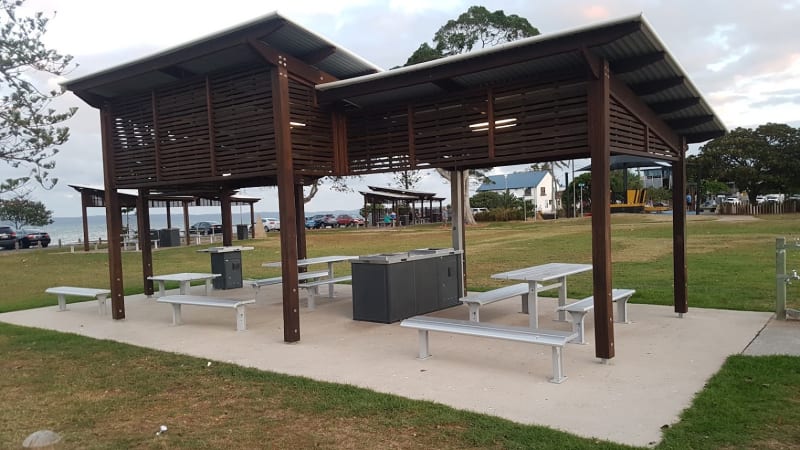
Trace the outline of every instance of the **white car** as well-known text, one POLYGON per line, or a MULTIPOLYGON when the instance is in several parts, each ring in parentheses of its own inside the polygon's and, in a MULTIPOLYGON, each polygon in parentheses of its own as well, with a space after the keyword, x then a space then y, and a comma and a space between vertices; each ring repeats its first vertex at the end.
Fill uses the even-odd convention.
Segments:
POLYGON ((262 218, 262 224, 263 222, 265 232, 274 231, 279 231, 280 229, 280 220, 277 218, 262 218))
POLYGON ((740 205, 741 203, 740 199, 736 197, 727 197, 724 201, 724 203, 729 204, 736 205, 740 205))

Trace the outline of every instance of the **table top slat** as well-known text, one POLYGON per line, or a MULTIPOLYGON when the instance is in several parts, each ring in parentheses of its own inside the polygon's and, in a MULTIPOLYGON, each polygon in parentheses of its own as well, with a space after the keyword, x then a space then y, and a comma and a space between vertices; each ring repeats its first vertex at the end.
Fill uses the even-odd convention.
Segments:
MULTIPOLYGON (((306 266, 314 264, 330 263, 347 261, 359 258, 356 256, 348 256, 336 255, 334 256, 326 256, 301 259, 297 260, 298 266, 306 266)), ((277 262, 263 263, 262 266, 265 267, 281 267, 283 263, 279 261, 277 262)))
POLYGON ((534 281, 548 281, 567 276, 592 270, 593 266, 589 264, 557 263, 549 263, 545 264, 491 275, 491 278, 496 279, 534 281))

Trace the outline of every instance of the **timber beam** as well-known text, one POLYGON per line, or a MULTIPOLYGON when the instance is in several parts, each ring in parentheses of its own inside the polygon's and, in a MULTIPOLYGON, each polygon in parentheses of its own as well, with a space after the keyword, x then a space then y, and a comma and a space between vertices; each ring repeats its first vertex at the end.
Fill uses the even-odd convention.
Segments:
POLYGON ((682 85, 685 81, 685 77, 679 76, 677 77, 665 78, 663 79, 652 81, 637 83, 630 85, 630 89, 638 96, 643 96, 655 94, 666 90, 675 87, 682 85))
POLYGON ((313 67, 299 59, 290 55, 286 52, 282 52, 257 39, 249 39, 248 43, 253 50, 272 66, 281 66, 286 67, 291 76, 307 83, 313 85, 337 81, 336 77, 313 67))
POLYGON ((652 53, 640 55, 634 57, 617 60, 611 63, 612 72, 618 75, 635 71, 656 63, 661 62, 665 60, 665 52, 656 52, 652 53))
POLYGON ((700 97, 693 97, 691 98, 653 103, 649 104, 651 109, 658 114, 667 114, 683 110, 700 104, 700 97))

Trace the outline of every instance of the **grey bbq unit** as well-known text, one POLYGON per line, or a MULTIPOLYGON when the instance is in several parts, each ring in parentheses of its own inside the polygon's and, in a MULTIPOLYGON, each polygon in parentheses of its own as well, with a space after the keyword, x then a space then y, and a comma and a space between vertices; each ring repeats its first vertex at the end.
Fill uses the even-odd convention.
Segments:
POLYGON ((387 323, 396 322, 406 318, 458 305, 462 287, 462 252, 451 249, 419 249, 406 252, 363 256, 351 261, 352 267, 353 319, 358 320, 387 323))

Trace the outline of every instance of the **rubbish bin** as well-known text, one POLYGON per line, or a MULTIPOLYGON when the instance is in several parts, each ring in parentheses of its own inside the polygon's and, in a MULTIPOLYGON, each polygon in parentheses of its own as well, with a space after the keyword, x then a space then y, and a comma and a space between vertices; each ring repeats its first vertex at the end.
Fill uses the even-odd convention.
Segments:
POLYGON ((214 289, 232 289, 243 287, 242 274, 242 262, 241 251, 249 250, 253 250, 255 247, 235 246, 213 247, 197 251, 200 252, 210 253, 212 273, 221 275, 212 280, 214 289))
POLYGON ((228 289, 241 288, 243 284, 242 276, 241 251, 227 251, 229 252, 211 253, 211 265, 212 273, 222 275, 219 277, 214 278, 212 282, 214 289, 228 289))
POLYGON ((160 229, 158 233, 159 244, 161 247, 165 247, 180 246, 180 230, 177 228, 170 228, 168 229, 160 229))
POLYGON ((249 239, 248 227, 249 226, 244 224, 240 224, 236 226, 237 228, 237 239, 240 240, 244 240, 249 239))

